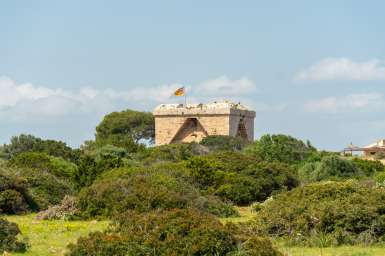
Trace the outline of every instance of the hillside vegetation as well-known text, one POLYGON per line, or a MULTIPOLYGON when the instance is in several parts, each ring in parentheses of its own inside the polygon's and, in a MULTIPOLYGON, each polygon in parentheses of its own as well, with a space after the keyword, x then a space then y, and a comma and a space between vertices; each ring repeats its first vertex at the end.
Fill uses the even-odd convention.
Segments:
POLYGON ((34 255, 234 255, 278 256, 302 250, 311 255, 320 248, 334 246, 381 247, 385 241, 385 168, 380 162, 353 158, 344 158, 333 152, 318 151, 309 141, 305 142, 287 135, 265 135, 251 143, 238 138, 223 136, 209 136, 199 143, 152 146, 154 131, 154 120, 150 113, 129 110, 108 114, 96 128, 95 139, 84 143, 79 149, 72 149, 63 142, 38 138, 31 135, 21 135, 11 138, 10 143, 0 147, 0 226, 0 252, 39 253, 34 255), (44 251, 37 240, 44 236, 49 244, 44 251), (58 236, 53 236, 55 222, 63 225, 58 236), (26 222, 33 226, 27 229, 26 222))

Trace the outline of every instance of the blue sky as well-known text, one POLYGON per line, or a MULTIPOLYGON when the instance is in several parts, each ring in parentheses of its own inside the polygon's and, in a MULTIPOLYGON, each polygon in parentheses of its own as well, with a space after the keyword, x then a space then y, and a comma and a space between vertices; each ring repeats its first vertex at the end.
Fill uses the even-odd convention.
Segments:
POLYGON ((385 137, 385 17, 385 2, 379 1, 179 1, 87 1, 28 1, 15 0, 2 3, 0 10, 0 143, 6 143, 13 134, 28 133, 42 137, 62 140, 73 146, 79 146, 84 140, 93 138, 94 129, 105 113, 128 108, 151 111, 158 103, 179 101, 168 96, 181 84, 189 88, 188 101, 193 102, 207 102, 224 99, 240 101, 256 110, 255 133, 256 137, 266 133, 283 133, 310 140, 318 148, 337 150, 352 142, 359 145, 364 145, 385 137))

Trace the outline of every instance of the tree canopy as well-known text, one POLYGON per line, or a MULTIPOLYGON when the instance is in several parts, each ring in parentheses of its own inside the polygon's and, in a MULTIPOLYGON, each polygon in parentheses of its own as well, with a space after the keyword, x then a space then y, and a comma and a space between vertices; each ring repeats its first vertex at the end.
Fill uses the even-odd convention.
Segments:
POLYGON ((113 112, 105 116, 101 123, 96 127, 96 136, 95 134, 96 143, 103 145, 109 144, 114 146, 126 148, 130 148, 142 140, 148 140, 149 142, 153 142, 155 134, 154 125, 154 118, 152 113, 147 112, 143 112, 131 110, 127 110, 119 112, 113 112))
POLYGON ((258 140, 257 140, 244 149, 248 153, 256 156, 260 158, 265 161, 275 161, 282 162, 290 164, 295 164, 300 162, 304 160, 317 150, 311 145, 309 141, 305 143, 300 140, 290 136, 281 134, 273 135, 268 134, 264 135, 258 140))

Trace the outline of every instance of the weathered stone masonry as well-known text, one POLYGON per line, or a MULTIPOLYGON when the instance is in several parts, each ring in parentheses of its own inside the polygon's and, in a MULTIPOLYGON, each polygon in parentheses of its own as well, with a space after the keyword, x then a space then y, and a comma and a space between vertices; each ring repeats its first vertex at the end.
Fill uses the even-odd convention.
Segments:
POLYGON ((190 142, 194 141, 198 142, 203 138, 210 135, 220 135, 239 136, 253 142, 254 137, 254 124, 255 112, 249 110, 240 104, 228 102, 216 102, 208 104, 189 104, 186 106, 182 104, 163 104, 156 107, 153 113, 155 117, 155 141, 156 145, 160 145, 173 143, 190 142))

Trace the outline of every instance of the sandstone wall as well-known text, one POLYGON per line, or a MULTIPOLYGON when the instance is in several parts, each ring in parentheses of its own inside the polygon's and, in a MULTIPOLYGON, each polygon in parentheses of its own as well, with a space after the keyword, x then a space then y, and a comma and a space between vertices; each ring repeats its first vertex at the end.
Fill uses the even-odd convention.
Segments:
MULTIPOLYGON (((198 116, 191 115, 187 116, 155 116, 155 132, 156 130, 155 139, 155 144, 158 145, 169 144, 178 132, 182 127, 185 122, 188 118, 196 118, 203 127, 208 135, 229 135, 229 116, 225 115, 212 115, 198 116)), ((196 141, 199 142, 203 137, 199 136, 196 141)), ((191 142, 191 138, 187 140, 182 142, 191 142)))
POLYGON ((155 141, 156 145, 160 145, 173 143, 194 141, 198 142, 206 136, 213 135, 220 135, 237 136, 241 119, 244 125, 240 136, 247 136, 247 139, 251 141, 254 139, 254 124, 255 112, 247 110, 242 105, 225 102, 224 103, 202 104, 184 106, 180 104, 163 104, 157 107, 153 113, 155 117, 155 141), (199 125, 192 125, 197 123, 199 125))

